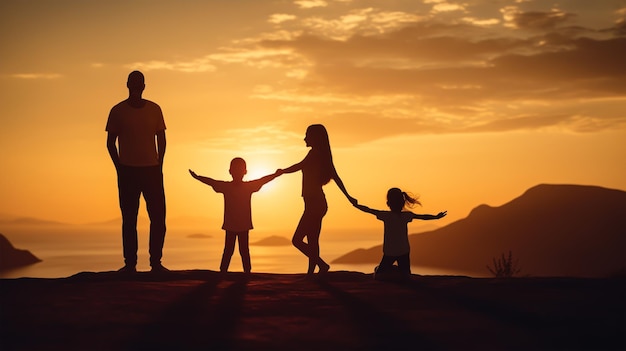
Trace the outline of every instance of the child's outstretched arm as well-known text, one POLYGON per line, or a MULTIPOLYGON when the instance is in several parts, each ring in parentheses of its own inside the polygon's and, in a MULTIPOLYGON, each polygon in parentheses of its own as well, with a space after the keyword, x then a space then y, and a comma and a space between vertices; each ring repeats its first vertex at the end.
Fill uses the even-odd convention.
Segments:
POLYGON ((216 180, 215 180, 211 178, 197 175, 195 172, 190 169, 189 168, 189 173, 190 173, 192 177, 204 183, 213 187, 216 183, 216 180))
POLYGON ((360 210, 364 212, 376 215, 379 211, 375 210, 363 205, 356 203, 355 202, 354 207, 355 207, 360 210))
POLYGON ((277 169, 275 173, 267 175, 263 177, 256 180, 256 181, 260 183, 261 186, 276 178, 284 173, 284 170, 280 169, 277 169))
POLYGON ((447 211, 444 211, 437 214, 438 215, 422 214, 414 214, 413 218, 417 219, 426 220, 430 220, 439 219, 447 215, 447 211))

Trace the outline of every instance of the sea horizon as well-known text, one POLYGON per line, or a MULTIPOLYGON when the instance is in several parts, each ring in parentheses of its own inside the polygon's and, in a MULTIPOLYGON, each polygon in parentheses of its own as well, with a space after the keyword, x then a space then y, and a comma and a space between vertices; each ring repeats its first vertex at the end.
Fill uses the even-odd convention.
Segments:
MULTIPOLYGON (((85 227, 77 226, 49 227, 43 226, 38 228, 28 227, 16 227, 0 230, 16 249, 27 250, 43 261, 31 265, 0 271, 0 278, 62 278, 71 276, 81 272, 98 272, 115 271, 123 266, 121 236, 119 229, 110 227, 85 227)), ((224 231, 214 231, 204 232, 194 229, 170 228, 166 237, 162 262, 169 270, 207 270, 218 271, 224 246, 224 231)), ((293 233, 286 231, 267 231, 254 229, 250 233, 250 250, 253 273, 269 273, 286 274, 305 273, 308 265, 307 258, 288 242, 293 233), (272 236, 285 238, 285 245, 262 246, 254 243, 272 236)), ((379 228, 349 230, 343 229, 332 229, 324 230, 320 239, 321 257, 331 264, 331 271, 353 271, 372 274, 377 263, 353 264, 332 264, 333 260, 355 249, 373 247, 382 243, 382 235, 379 228)), ((146 228, 140 228, 138 235, 139 245, 137 271, 149 271, 148 236, 146 228)), ((423 275, 462 275, 480 277, 480 274, 429 267, 423 267, 412 265, 412 273, 423 275)), ((237 244, 229 268, 229 272, 239 272, 243 270, 237 244)), ((490 276, 486 270, 484 276, 490 276)))

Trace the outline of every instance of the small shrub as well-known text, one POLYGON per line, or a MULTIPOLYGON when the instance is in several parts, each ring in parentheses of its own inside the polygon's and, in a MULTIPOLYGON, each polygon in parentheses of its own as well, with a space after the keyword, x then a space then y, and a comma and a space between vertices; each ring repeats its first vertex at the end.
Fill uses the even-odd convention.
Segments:
POLYGON ((487 266, 487 269, 497 278, 508 278, 512 277, 520 272, 521 270, 518 266, 518 260, 513 260, 512 252, 510 250, 507 256, 503 253, 499 259, 493 258, 493 267, 487 266))

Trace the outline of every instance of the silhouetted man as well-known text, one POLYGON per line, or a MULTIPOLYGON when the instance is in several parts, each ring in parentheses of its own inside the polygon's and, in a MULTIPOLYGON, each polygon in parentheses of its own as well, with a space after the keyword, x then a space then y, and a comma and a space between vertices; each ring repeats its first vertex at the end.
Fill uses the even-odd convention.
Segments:
POLYGON ((149 248, 151 271, 168 271, 161 263, 162 253, 166 229, 165 220, 165 200, 162 168, 166 145, 165 131, 166 127, 161 109, 157 103, 141 98, 145 87, 144 76, 140 71, 134 71, 129 74, 127 84, 130 97, 111 108, 106 127, 108 133, 107 148, 117 172, 120 205, 122 217, 123 252, 125 263, 120 272, 136 272, 138 243, 137 236, 137 220, 140 198, 143 193, 150 221, 150 231, 149 248))

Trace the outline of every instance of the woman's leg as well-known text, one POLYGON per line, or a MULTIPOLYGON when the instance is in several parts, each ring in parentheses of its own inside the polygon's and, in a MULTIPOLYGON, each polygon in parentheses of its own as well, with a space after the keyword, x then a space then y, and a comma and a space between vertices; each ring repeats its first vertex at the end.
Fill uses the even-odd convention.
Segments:
POLYGON ((328 271, 330 267, 320 256, 320 252, 319 239, 321 231, 322 219, 323 218, 319 218, 315 223, 311 223, 311 225, 309 228, 311 231, 307 237, 309 253, 309 264, 308 273, 310 274, 314 273, 316 266, 319 266, 319 272, 324 273, 328 271))
POLYGON ((292 244, 299 250, 308 257, 309 255, 308 244, 303 240, 306 236, 307 228, 307 213, 305 212, 302 216, 300 220, 292 238, 292 244))
POLYGON ((317 236, 312 233, 313 227, 316 220, 305 209, 305 212, 301 218, 292 240, 293 245, 305 255, 309 258, 309 267, 307 273, 313 273, 317 262, 316 257, 319 257, 319 231, 317 236), (307 242, 303 242, 305 237, 307 238, 307 242))
POLYGON ((320 257, 319 239, 320 235, 322 218, 315 218, 309 215, 308 217, 306 212, 302 217, 292 239, 293 245, 309 258, 309 265, 307 273, 312 274, 314 271, 316 266, 320 266, 320 272, 324 272, 328 271, 330 266, 322 259, 320 257), (307 237, 307 242, 304 242, 304 237, 307 237))
POLYGON ((321 231, 322 220, 327 211, 327 203, 323 195, 318 198, 305 197, 305 209, 292 239, 292 244, 309 258, 309 267, 307 272, 310 274, 314 272, 316 266, 320 266, 320 272, 327 272, 330 266, 319 257, 319 239, 321 231), (304 242, 304 237, 307 237, 307 243, 304 242))

